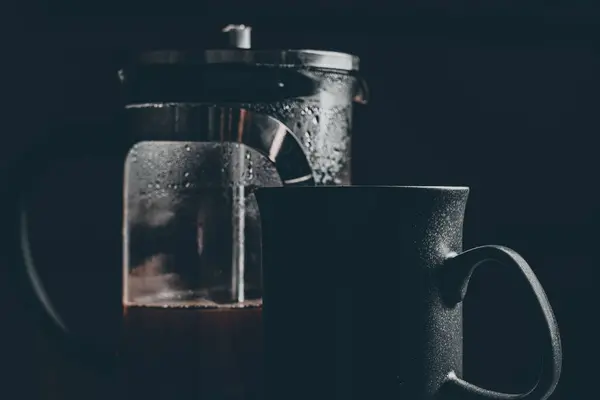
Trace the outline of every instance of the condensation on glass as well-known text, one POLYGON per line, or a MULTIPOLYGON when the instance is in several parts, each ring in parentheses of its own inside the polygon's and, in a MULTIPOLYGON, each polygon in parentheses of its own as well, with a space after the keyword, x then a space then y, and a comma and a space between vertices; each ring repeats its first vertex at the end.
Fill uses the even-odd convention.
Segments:
POLYGON ((352 183, 350 166, 352 111, 354 102, 366 103, 367 87, 358 75, 358 58, 348 54, 314 50, 267 50, 240 49, 234 33, 234 48, 215 50, 180 51, 150 51, 138 55, 119 73, 126 95, 125 115, 131 136, 138 141, 127 156, 125 177, 124 262, 124 305, 229 307, 261 304, 261 272, 260 220, 253 190, 263 186, 346 185, 352 183))
POLYGON ((130 149, 125 162, 124 193, 124 305, 171 306, 175 304, 212 307, 227 306, 248 306, 260 304, 262 296, 261 283, 261 246, 260 218, 253 192, 256 188, 314 183, 313 175, 306 155, 299 141, 283 124, 271 117, 238 108, 197 106, 188 115, 170 107, 162 108, 164 114, 154 110, 164 121, 176 113, 179 135, 167 135, 178 140, 160 140, 164 135, 154 129, 161 126, 145 116, 146 107, 138 108, 138 114, 130 109, 131 122, 140 130, 148 129, 146 136, 155 139, 139 142, 130 149), (189 141, 189 136, 197 136, 200 131, 212 141, 189 141))
POLYGON ((282 186, 282 181, 273 163, 257 151, 239 143, 215 143, 149 141, 136 144, 129 153, 126 161, 125 192, 125 290, 125 304, 152 305, 192 302, 196 305, 210 306, 234 303, 243 304, 261 299, 261 270, 260 221, 252 190, 257 187, 282 186))

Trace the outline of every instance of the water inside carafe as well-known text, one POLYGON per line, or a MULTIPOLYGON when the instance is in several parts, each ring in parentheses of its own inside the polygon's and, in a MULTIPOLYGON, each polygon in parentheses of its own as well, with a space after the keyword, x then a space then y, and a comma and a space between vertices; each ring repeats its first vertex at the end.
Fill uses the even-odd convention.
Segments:
POLYGON ((242 144, 211 142, 153 142, 139 142, 130 151, 126 161, 125 175, 124 252, 124 305, 168 306, 242 307, 259 305, 262 299, 261 272, 260 218, 253 192, 257 187, 282 186, 282 182, 272 162, 262 154, 242 144))

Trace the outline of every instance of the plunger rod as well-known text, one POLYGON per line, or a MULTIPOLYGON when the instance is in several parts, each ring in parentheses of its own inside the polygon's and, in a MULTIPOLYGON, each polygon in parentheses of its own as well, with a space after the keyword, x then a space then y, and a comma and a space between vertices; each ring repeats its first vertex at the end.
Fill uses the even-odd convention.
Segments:
POLYGON ((245 221, 246 211, 244 178, 246 151, 243 146, 239 145, 233 155, 238 159, 232 160, 231 166, 233 166, 232 177, 233 184, 232 191, 232 243, 233 247, 232 252, 232 300, 238 302, 243 302, 245 299, 244 295, 245 291, 244 282, 245 258, 245 221))
POLYGON ((251 27, 244 25, 229 25, 223 28, 222 32, 227 34, 228 38, 228 44, 230 47, 242 49, 250 49, 251 45, 251 27))

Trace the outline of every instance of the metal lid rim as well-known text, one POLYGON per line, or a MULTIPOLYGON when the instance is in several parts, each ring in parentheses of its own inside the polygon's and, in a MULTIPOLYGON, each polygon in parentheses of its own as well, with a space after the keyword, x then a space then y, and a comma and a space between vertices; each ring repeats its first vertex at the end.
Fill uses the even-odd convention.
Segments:
POLYGON ((195 65, 210 64, 237 63, 255 65, 287 67, 312 67, 326 69, 334 69, 348 71, 358 71, 360 58, 354 55, 340 52, 307 49, 287 50, 257 50, 235 49, 218 49, 216 50, 186 51, 176 50, 159 50, 144 52, 137 55, 134 60, 134 64, 150 65, 189 64, 195 65))

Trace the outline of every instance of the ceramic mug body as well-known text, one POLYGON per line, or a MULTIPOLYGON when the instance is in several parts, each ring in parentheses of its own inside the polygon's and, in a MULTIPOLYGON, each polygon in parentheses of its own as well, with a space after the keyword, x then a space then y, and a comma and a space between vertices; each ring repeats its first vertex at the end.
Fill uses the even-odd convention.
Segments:
POLYGON ((461 398, 514 399, 513 395, 487 391, 462 380, 462 301, 472 270, 484 261, 493 260, 520 268, 535 293, 548 328, 546 351, 540 380, 533 390, 515 398, 546 399, 555 388, 560 373, 561 349, 555 319, 542 288, 529 267, 517 253, 501 246, 486 246, 462 252, 462 227, 469 189, 464 187, 351 187, 281 188, 260 189, 257 194, 263 229, 263 272, 267 391, 272 397, 303 398, 311 396, 406 399, 461 398))

